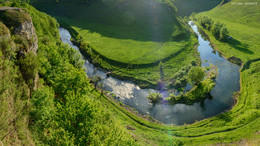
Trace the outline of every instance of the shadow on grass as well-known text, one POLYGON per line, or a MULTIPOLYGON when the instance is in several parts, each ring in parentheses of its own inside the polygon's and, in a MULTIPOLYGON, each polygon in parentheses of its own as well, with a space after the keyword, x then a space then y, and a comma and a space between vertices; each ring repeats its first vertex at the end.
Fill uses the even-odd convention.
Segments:
POLYGON ((221 114, 216 117, 219 117, 217 118, 226 122, 230 122, 232 119, 232 117, 228 114, 230 113, 223 113, 225 114, 221 114))
POLYGON ((34 2, 35 6, 41 10, 47 11, 49 13, 53 16, 63 18, 63 21, 69 24, 82 29, 87 30, 91 33, 97 33, 104 37, 120 39, 130 39, 138 41, 166 42, 170 39, 178 42, 183 40, 182 38, 178 39, 178 33, 182 31, 182 27, 176 17, 173 11, 166 4, 151 2, 153 0, 129 0, 125 2, 103 2, 99 1, 94 3, 90 5, 84 4, 79 5, 78 2, 67 4, 69 3, 63 2, 55 5, 55 9, 49 8, 48 3, 40 2, 34 2))
POLYGON ((229 45, 238 50, 244 53, 249 54, 254 54, 254 52, 248 49, 248 45, 247 44, 243 44, 239 41, 235 39, 231 39, 233 40, 229 40, 228 43, 229 45))

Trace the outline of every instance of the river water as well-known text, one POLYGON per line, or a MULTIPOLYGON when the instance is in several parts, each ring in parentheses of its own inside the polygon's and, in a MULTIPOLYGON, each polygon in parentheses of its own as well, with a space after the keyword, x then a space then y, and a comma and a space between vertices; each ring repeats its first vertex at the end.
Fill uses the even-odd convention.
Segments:
MULTIPOLYGON (((118 100, 127 105, 137 110, 140 114, 153 116, 153 118, 166 124, 172 124, 176 125, 189 124, 193 123, 196 121, 204 119, 209 117, 214 116, 230 108, 234 104, 233 93, 239 91, 240 87, 239 81, 240 77, 239 70, 240 67, 230 62, 225 59, 216 51, 210 46, 209 40, 201 33, 199 31, 196 25, 192 25, 190 21, 190 25, 192 28, 198 35, 199 44, 198 49, 199 50, 202 63, 203 61, 202 66, 210 66, 210 64, 216 65, 219 70, 219 74, 216 80, 216 86, 211 92, 212 99, 206 99, 203 104, 201 103, 196 103, 192 105, 179 104, 173 105, 169 105, 165 103, 153 105, 148 101, 147 96, 149 95, 149 91, 152 92, 158 92, 153 89, 142 89, 137 85, 129 81, 123 81, 110 76, 107 77, 106 73, 96 68, 85 59, 85 66, 87 70, 87 74, 91 79, 91 76, 96 75, 101 77, 104 89, 114 94, 118 100)), ((63 28, 59 28, 60 32, 61 40, 77 50, 79 50, 77 46, 73 45, 70 40, 71 36, 67 30, 63 28)), ((167 91, 159 91, 161 94, 168 95, 167 91)))

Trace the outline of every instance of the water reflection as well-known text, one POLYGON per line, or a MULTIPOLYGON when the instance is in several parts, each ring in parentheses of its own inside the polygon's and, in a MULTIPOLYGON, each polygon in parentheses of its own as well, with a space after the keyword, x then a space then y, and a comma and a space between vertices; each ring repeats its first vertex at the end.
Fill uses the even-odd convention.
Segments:
MULTIPOLYGON (((192 105, 177 104, 173 106, 166 103, 152 105, 146 97, 149 95, 149 91, 152 92, 160 92, 165 97, 169 96, 168 92, 164 90, 162 91, 158 91, 151 89, 142 89, 138 86, 129 81, 124 81, 111 77, 107 77, 106 73, 102 71, 97 69, 91 64, 86 59, 85 66, 87 69, 87 75, 90 77, 97 75, 102 79, 102 83, 105 90, 113 93, 117 97, 119 101, 135 109, 140 113, 145 115, 149 115, 158 120, 167 124, 171 124, 180 125, 186 123, 188 124, 220 113, 226 110, 231 107, 234 101, 232 98, 233 92, 239 91, 239 66, 233 64, 226 60, 216 51, 211 47, 207 37, 202 31, 198 29, 196 25, 191 25, 192 28, 198 35, 199 44, 198 49, 199 50, 202 63, 203 61, 202 66, 210 66, 210 64, 216 65, 219 69, 219 74, 216 80, 216 85, 211 94, 212 98, 207 99, 203 102, 192 105), (202 33, 203 35, 199 34, 202 33)), ((78 48, 71 43, 70 39, 71 37, 69 33, 66 29, 60 28, 60 32, 61 38, 64 43, 68 43, 74 48, 78 50, 78 48)), ((189 86, 186 88, 190 88, 189 86)))

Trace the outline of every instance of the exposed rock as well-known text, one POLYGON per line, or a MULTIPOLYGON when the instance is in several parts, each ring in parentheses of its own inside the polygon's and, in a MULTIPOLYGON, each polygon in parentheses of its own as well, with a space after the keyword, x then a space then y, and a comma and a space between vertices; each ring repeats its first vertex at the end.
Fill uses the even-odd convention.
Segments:
MULTIPOLYGON (((23 10, 24 9, 9 7, 0 7, 0 37, 6 37, 6 35, 9 39, 11 35, 14 35, 16 39, 19 39, 23 41, 21 42, 26 42, 22 45, 20 44, 16 45, 20 47, 13 47, 14 51, 17 52, 17 60, 21 59, 25 57, 27 53, 33 53, 34 55, 38 55, 36 54, 38 47, 38 41, 35 29, 30 15, 23 10)), ((31 87, 31 89, 37 89, 38 79, 39 77, 37 72, 35 76, 35 78, 33 74, 33 85, 29 87, 31 87)), ((20 69, 23 75, 25 80, 27 80, 26 74, 27 75, 28 75, 26 70, 24 69, 20 69)), ((28 79, 27 83, 31 84, 29 80, 28 79)))
POLYGON ((19 8, 5 7, 1 7, 0 10, 0 20, 13 32, 11 33, 15 35, 19 35, 23 37, 27 40, 29 45, 28 48, 23 48, 27 51, 25 52, 33 52, 35 55, 38 48, 38 44, 37 46, 38 41, 35 29, 33 25, 32 20, 29 14, 28 14, 23 10, 19 8))
POLYGON ((30 45, 28 49, 28 52, 32 52, 36 54, 38 47, 37 42, 38 44, 38 40, 36 35, 35 28, 33 26, 32 22, 26 22, 22 23, 18 28, 15 28, 15 34, 17 34, 25 37, 30 43, 29 43, 30 45))

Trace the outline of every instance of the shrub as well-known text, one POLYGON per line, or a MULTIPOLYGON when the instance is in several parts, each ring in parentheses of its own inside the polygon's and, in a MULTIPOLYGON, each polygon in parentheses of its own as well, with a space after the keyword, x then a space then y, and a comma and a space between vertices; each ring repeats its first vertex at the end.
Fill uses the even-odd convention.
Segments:
POLYGON ((0 37, 0 49, 2 49, 2 52, 6 59, 7 58, 11 58, 9 57, 14 56, 15 50, 16 49, 12 48, 12 45, 14 45, 11 38, 7 37, 3 36, 5 37, 0 37))
POLYGON ((209 18, 206 16, 205 16, 201 18, 200 16, 199 21, 200 25, 208 30, 210 30, 211 29, 214 22, 211 18, 209 18))
POLYGON ((25 80, 26 80, 27 84, 32 87, 34 78, 36 77, 36 72, 37 74, 39 64, 38 61, 37 57, 34 53, 30 52, 29 52, 27 53, 26 53, 24 57, 23 57, 19 60, 18 61, 20 68, 21 71, 25 80))
POLYGON ((228 30, 226 26, 223 26, 220 30, 220 38, 218 38, 222 41, 226 41, 229 35, 229 34, 228 30))
POLYGON ((192 67, 189 72, 188 74, 188 78, 189 82, 193 85, 198 85, 203 79, 205 75, 205 73, 202 67, 192 67))
POLYGON ((220 31, 223 26, 224 25, 219 22, 215 22, 217 23, 214 23, 213 27, 211 29, 212 34, 218 39, 220 38, 220 31))
POLYGON ((154 104, 158 103, 162 100, 162 96, 159 92, 153 93, 150 92, 148 96, 147 97, 150 101, 153 105, 154 104))

